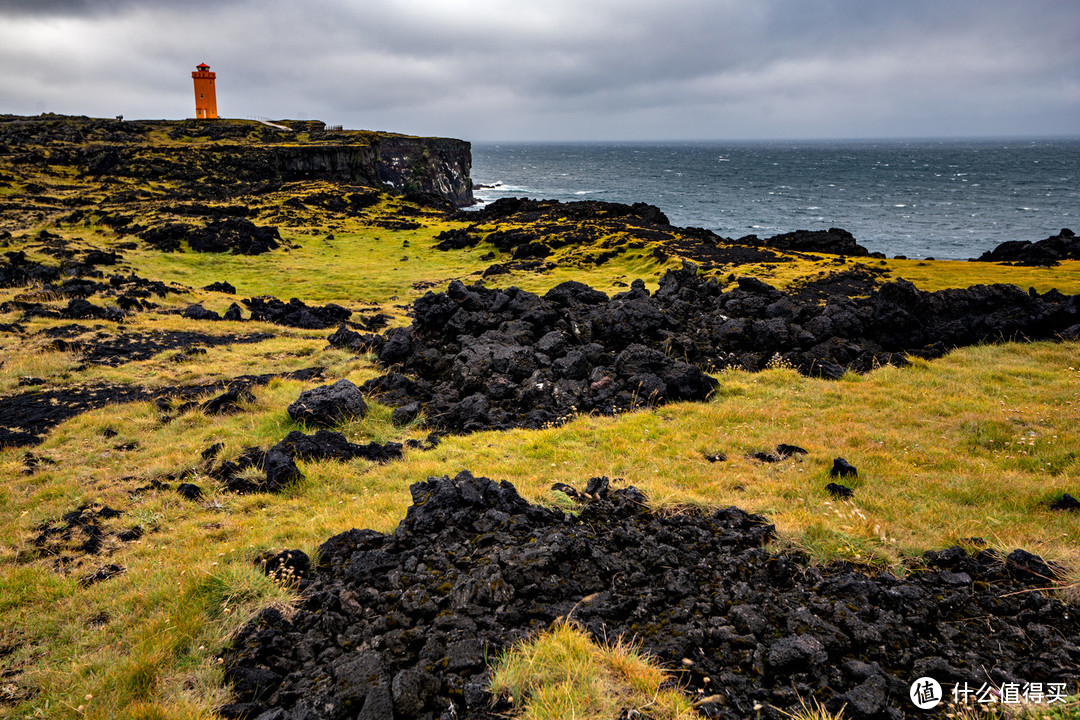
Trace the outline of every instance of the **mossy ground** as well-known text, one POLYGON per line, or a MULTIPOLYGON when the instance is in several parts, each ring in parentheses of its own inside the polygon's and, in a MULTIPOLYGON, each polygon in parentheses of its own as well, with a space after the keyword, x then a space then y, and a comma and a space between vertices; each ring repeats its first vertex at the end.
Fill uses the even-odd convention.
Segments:
MULTIPOLYGON (((231 633, 263 605, 292 603, 292 591, 269 582, 253 563, 260 551, 290 547, 312 553, 329 536, 356 526, 390 532, 405 513, 411 482, 464 470, 513 483, 533 502, 558 503, 566 499, 548 489, 556 481, 578 486, 600 474, 640 487, 659 509, 733 505, 770 516, 785 543, 806 549, 819 561, 841 558, 902 569, 925 550, 980 539, 1003 552, 1022 547, 1080 569, 1080 531, 1074 514, 1050 511, 1046 503, 1065 492, 1080 493, 1080 345, 1066 342, 989 345, 958 350, 939 360, 830 381, 806 378, 782 367, 755 374, 725 371, 713 400, 609 417, 580 417, 562 426, 535 431, 488 432, 446 439, 434 450, 408 452, 400 463, 299 463, 307 479, 278 496, 225 494, 199 465, 201 451, 219 441, 230 458, 246 446, 270 446, 296 427, 284 408, 313 383, 279 379, 254 389, 255 399, 238 414, 212 417, 193 410, 167 421, 154 405, 146 402, 95 409, 57 426, 38 447, 0 449, 0 669, 0 717, 101 718, 209 718, 226 697, 214 658, 231 633), (123 511, 101 525, 107 532, 142 527, 142 537, 129 543, 110 539, 96 556, 69 549, 43 556, 32 543, 41 528, 82 506, 123 511), (836 501, 825 492, 831 460, 839 455, 860 468, 851 501, 836 501), (152 484, 185 471, 206 495, 195 503, 152 484), (746 457, 781 443, 801 445, 810 454, 768 465, 746 457), (125 568, 123 575, 84 587, 80 579, 108 562, 125 568), (26 450, 51 461, 24 475, 26 450)), ((408 303, 455 278, 474 282, 490 264, 508 259, 486 243, 464 251, 439 252, 434 235, 469 224, 386 197, 359 216, 312 210, 285 211, 285 199, 334 189, 322 183, 302 183, 249 199, 256 223, 277 223, 290 247, 259 256, 159 252, 120 236, 97 216, 66 222, 67 210, 5 213, 7 251, 25 249, 32 259, 56 264, 34 237, 43 228, 77 248, 119 249, 125 260, 115 271, 186 286, 157 301, 168 311, 196 302, 219 312, 237 298, 265 295, 317 304, 334 302, 364 314, 382 310, 406 324, 408 303), (237 297, 197 289, 220 279, 236 285, 237 297), (379 224, 406 216, 420 227, 395 231, 379 224)), ((37 318, 25 322, 24 334, 0 333, 0 395, 20 393, 19 378, 35 375, 50 388, 106 383, 162 387, 322 366, 328 377, 363 381, 379 373, 371 359, 326 347, 326 331, 297 330, 260 323, 196 322, 161 312, 143 312, 123 323, 127 333, 187 330, 216 334, 272 333, 272 340, 207 348, 207 354, 179 362, 176 350, 117 366, 81 366, 78 354, 53 350, 39 331, 69 322, 37 318)), ((954 262, 849 260, 845 268, 861 262, 929 290, 1003 281, 1044 291, 1080 292, 1080 262, 1049 269, 954 262)), ((492 276, 486 283, 541 292, 567 279, 580 281, 610 293, 640 276, 650 288, 678 259, 657 260, 647 242, 600 265, 574 262, 574 247, 556 250, 554 271, 492 276)), ((77 195, 145 223, 172 217, 158 197, 168 186, 120 182, 148 197, 111 208, 108 190, 53 165, 45 170, 27 170, 0 192, 11 202, 24 203, 28 183, 61 201, 77 195)), ((780 287, 839 266, 833 257, 772 264, 708 269, 719 276, 755 274, 780 287)), ((427 434, 419 425, 395 428, 388 408, 375 404, 367 418, 339 428, 354 442, 401 440, 427 434)), ((116 334, 115 323, 93 320, 84 337, 116 334)), ((32 288, 0 289, 0 302, 35 295, 32 288)), ((0 313, 0 323, 17 322, 21 312, 0 313)), ((36 296, 60 308, 62 299, 36 296)))

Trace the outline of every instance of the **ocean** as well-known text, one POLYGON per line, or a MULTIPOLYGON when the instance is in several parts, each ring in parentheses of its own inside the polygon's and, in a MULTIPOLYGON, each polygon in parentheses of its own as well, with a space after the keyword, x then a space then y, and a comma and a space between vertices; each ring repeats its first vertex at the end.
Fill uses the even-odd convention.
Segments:
POLYGON ((1080 140, 1076 139, 642 143, 474 143, 472 178, 481 187, 474 192, 481 205, 502 197, 528 197, 569 201, 591 199, 626 203, 645 202, 658 206, 675 225, 707 228, 722 236, 736 238, 751 234, 764 237, 800 229, 846 228, 869 250, 913 258, 970 259, 1008 240, 1042 240, 1067 227, 1080 233, 1080 140))

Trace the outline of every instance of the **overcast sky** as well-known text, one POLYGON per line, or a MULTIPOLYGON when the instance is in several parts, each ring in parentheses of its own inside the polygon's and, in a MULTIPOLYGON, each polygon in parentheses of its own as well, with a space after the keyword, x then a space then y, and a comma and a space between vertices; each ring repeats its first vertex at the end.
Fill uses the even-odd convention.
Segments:
POLYGON ((318 119, 347 127, 484 140, 642 140, 1080 135, 1080 2, 1076 0, 371 0, 202 0, 0 0, 0 112, 30 115, 46 112, 132 118, 183 118, 195 115, 191 71, 202 61, 216 71, 220 116, 318 119))

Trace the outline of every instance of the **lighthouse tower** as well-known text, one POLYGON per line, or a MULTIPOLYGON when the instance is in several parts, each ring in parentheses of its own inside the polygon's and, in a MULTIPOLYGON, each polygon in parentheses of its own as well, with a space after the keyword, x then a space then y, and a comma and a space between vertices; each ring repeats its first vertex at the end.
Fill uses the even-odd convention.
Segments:
POLYGON ((196 111, 196 119, 216 119, 218 115, 217 111, 215 83, 216 73, 209 71, 210 66, 204 63, 197 65, 197 70, 192 72, 194 87, 196 111))

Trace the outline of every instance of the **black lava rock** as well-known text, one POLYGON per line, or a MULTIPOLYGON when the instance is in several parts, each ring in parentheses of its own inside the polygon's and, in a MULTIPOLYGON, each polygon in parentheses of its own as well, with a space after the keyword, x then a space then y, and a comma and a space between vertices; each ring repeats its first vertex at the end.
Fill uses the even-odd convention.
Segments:
POLYGON ((229 294, 236 294, 236 288, 231 284, 226 281, 218 281, 203 287, 204 290, 229 294))
POLYGON ((359 389, 351 382, 344 378, 329 386, 322 386, 302 392, 297 400, 288 407, 288 412, 293 421, 315 425, 330 426, 350 420, 363 418, 367 412, 367 405, 359 389))
POLYGON ((255 397, 247 383, 234 383, 223 393, 203 403, 200 407, 205 413, 215 415, 236 413, 241 410, 240 403, 250 403, 255 401, 255 397))
POLYGON ((352 314, 349 310, 333 303, 322 306, 309 306, 294 297, 287 303, 269 296, 243 299, 242 303, 250 309, 250 319, 269 322, 280 325, 309 329, 323 329, 335 326, 349 319, 352 314))
POLYGON ((412 402, 394 409, 392 413, 391 420, 393 425, 399 427, 407 425, 415 420, 419 415, 421 411, 420 403, 412 402))
POLYGON ((1061 497, 1049 504, 1049 506, 1052 510, 1063 511, 1080 512, 1080 501, 1068 493, 1064 493, 1061 497))
POLYGON ((1006 263, 1017 265, 1040 266, 1054 266, 1059 264, 1061 260, 1080 259, 1080 241, 1070 229, 1064 228, 1059 234, 1034 243, 1027 241, 1007 241, 980 256, 977 261, 1006 263))
POLYGON ((222 316, 222 319, 226 321, 239 321, 243 320, 242 308, 234 302, 230 304, 222 316))
POLYGON ((189 483, 180 483, 176 489, 178 494, 182 497, 189 500, 196 501, 202 499, 203 495, 201 488, 195 484, 189 483))
POLYGON ((96 305, 82 298, 72 298, 65 309, 60 312, 61 317, 68 319, 100 319, 114 321, 122 321, 124 316, 122 311, 116 308, 107 308, 96 305))
POLYGON ((375 462, 386 462, 398 459, 402 456, 402 444, 393 442, 382 444, 373 442, 363 445, 350 443, 342 433, 321 429, 309 436, 297 431, 291 432, 273 448, 302 460, 329 460, 346 461, 359 458, 375 462))
POLYGON ((183 317, 195 320, 206 320, 215 321, 223 319, 215 312, 205 308, 200 304, 192 304, 185 309, 183 313, 183 317))
POLYGON ((827 230, 812 231, 800 230, 775 236, 763 241, 763 245, 801 252, 813 252, 844 255, 856 257, 870 255, 869 251, 864 247, 858 244, 855 238, 848 231, 838 228, 831 228, 827 230))
POLYGON ((295 463, 294 457, 276 446, 266 453, 263 463, 266 474, 265 486, 261 489, 267 492, 277 492, 289 485, 304 479, 304 475, 300 472, 295 463))
POLYGON ((264 253, 279 247, 281 239, 278 229, 270 226, 258 226, 244 218, 232 217, 210 223, 204 227, 187 230, 186 237, 192 250, 199 252, 231 252, 235 254, 255 255, 264 253))
MULTIPOLYGON (((708 398, 717 383, 706 372, 730 366, 759 371, 777 358, 807 375, 838 379, 847 371, 867 372, 884 365, 904 365, 908 354, 933 359, 958 346, 1009 339, 1057 338, 1080 323, 1080 299, 1052 292, 1041 295, 1003 284, 925 293, 904 280, 881 284, 872 272, 854 270, 831 282, 811 283, 786 294, 755 278, 741 277, 729 291, 721 281, 701 279, 692 263, 666 273, 652 295, 636 280, 629 291, 611 297, 579 283, 562 283, 541 297, 515 288, 495 289, 453 281, 445 293, 429 293, 413 303, 413 326, 388 330, 378 339, 340 330, 332 342, 361 352, 374 351, 388 374, 364 384, 364 390, 397 407, 419 402, 431 427, 448 432, 550 426, 582 413, 609 414, 636 407, 708 398)), ((513 202, 506 209, 534 206, 513 202)))
POLYGON ((587 499, 574 516, 526 503, 511 486, 463 473, 454 478, 431 478, 410 488, 413 502, 394 534, 354 529, 331 538, 319 550, 319 563, 306 578, 301 603, 289 618, 270 608, 243 630, 223 656, 226 678, 235 685, 235 708, 284 720, 306 718, 318 708, 320 717, 427 717, 492 718, 484 660, 569 614, 597 638, 631 637, 669 666, 689 668, 679 678, 689 694, 721 696, 708 704, 711 718, 782 717, 808 696, 857 718, 910 717, 910 679, 928 674, 942 682, 981 682, 979 673, 989 667, 995 681, 1079 682, 1080 609, 1032 589, 1046 586, 1056 569, 1036 556, 1018 550, 1005 559, 986 549, 972 556, 961 547, 926 554, 927 567, 900 577, 840 563, 822 568, 811 566, 804 554, 774 553, 765 548, 773 529, 763 519, 732 508, 708 513, 651 514, 634 488, 621 488, 587 499))
POLYGON ((847 499, 853 497, 854 491, 850 488, 841 484, 835 483, 830 483, 824 488, 834 497, 840 499, 847 499))
POLYGON ((830 471, 830 475, 834 477, 857 477, 858 473, 857 468, 841 457, 834 459, 833 465, 830 471))

